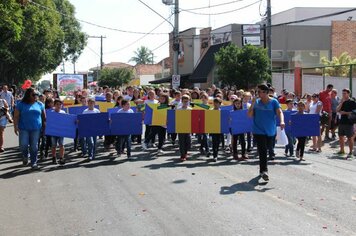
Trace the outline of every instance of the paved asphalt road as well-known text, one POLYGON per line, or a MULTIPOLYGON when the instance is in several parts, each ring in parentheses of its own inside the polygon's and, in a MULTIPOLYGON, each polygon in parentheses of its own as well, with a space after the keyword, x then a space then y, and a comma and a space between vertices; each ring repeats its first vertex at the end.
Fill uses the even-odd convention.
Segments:
POLYGON ((258 161, 252 157, 249 161, 237 163, 223 153, 217 163, 209 162, 194 151, 187 162, 181 163, 177 161, 178 153, 168 143, 165 155, 156 157, 153 149, 148 153, 142 153, 140 147, 134 145, 133 160, 128 161, 124 156, 111 162, 108 157, 109 153, 99 147, 97 159, 89 163, 78 157, 78 153, 68 154, 69 162, 63 167, 54 166, 48 161, 40 163, 41 171, 32 171, 27 167, 23 167, 18 155, 17 140, 9 126, 6 130, 6 153, 0 155, 0 235, 167 235, 356 235, 356 160, 345 160, 332 154, 336 149, 329 148, 329 144, 325 145, 322 154, 307 154, 305 163, 282 157, 282 149, 277 149, 277 159, 269 163, 270 182, 266 185, 257 177, 258 169, 258 161))

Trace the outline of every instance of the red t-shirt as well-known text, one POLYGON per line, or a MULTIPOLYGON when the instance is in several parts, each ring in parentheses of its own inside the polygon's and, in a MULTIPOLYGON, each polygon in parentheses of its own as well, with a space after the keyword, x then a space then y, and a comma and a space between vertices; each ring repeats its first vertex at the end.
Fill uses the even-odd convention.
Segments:
POLYGON ((331 93, 328 91, 326 90, 319 93, 319 99, 323 104, 323 111, 330 113, 332 111, 331 104, 331 93))
POLYGON ((282 96, 278 99, 280 104, 286 104, 286 97, 284 96, 282 96))

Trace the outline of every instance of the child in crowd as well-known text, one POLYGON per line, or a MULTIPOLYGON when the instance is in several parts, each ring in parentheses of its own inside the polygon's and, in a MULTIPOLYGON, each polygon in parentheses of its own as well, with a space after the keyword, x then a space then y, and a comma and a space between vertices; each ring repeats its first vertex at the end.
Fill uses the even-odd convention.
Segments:
MULTIPOLYGON (((82 138, 81 143, 82 147, 82 156, 85 157, 88 151, 88 160, 90 161, 94 159, 95 158, 96 146, 96 141, 97 137, 95 136, 91 136, 93 137, 88 137, 82 138)), ((99 110, 94 107, 95 105, 95 100, 91 98, 89 98, 88 101, 88 108, 83 111, 83 114, 91 114, 100 113, 100 110, 99 110)))
MULTIPOLYGON (((203 156, 205 153, 206 157, 210 157, 209 142, 208 134, 204 133, 205 134, 198 134, 198 141, 200 144, 200 152, 203 156)), ((202 102, 202 105, 199 105, 203 108, 208 110, 209 108, 208 102, 209 100, 208 94, 204 93, 202 93, 200 97, 202 102)))
MULTIPOLYGON (((300 159, 300 161, 304 161, 303 155, 304 157, 304 151, 307 137, 297 137, 298 142, 297 144, 296 153, 296 157, 300 159)), ((297 115, 301 115, 305 114, 305 109, 306 107, 303 101, 299 101, 297 105, 297 115)))
MULTIPOLYGON (((41 135, 39 144, 40 146, 39 151, 40 149, 40 160, 47 159, 48 157, 48 153, 49 149, 52 145, 51 144, 51 136, 47 135, 46 136, 44 130, 41 135)), ((50 97, 45 100, 45 108, 47 112, 52 111, 52 110, 54 106, 54 99, 50 97)))
MULTIPOLYGON (((125 145, 126 145, 127 151, 127 158, 130 158, 131 156, 131 135, 119 135, 117 136, 116 149, 118 157, 120 157, 122 152, 123 152, 124 146, 125 145)), ((121 103, 121 107, 122 107, 119 111, 118 109, 118 113, 134 113, 132 109, 130 107, 130 102, 126 100, 122 100, 121 103)))
MULTIPOLYGON (((158 102, 159 101, 154 98, 156 98, 156 94, 154 90, 149 90, 147 94, 147 98, 144 102, 144 104, 157 104, 158 102)), ((144 134, 145 140, 150 135, 151 131, 151 125, 145 125, 145 136, 144 134)), ((151 140, 149 140, 149 144, 150 142, 152 146, 154 146, 155 138, 155 136, 151 136, 151 140)), ((143 148, 145 148, 144 142, 142 145, 143 148)))
MULTIPOLYGON (((222 135, 220 134, 210 134, 212 138, 212 142, 213 156, 213 161, 216 162, 217 160, 218 152, 221 140, 222 142, 221 138, 222 135)), ((213 101, 214 108, 213 106, 212 110, 220 110, 221 105, 222 101, 220 98, 215 98, 213 101)))
MULTIPOLYGON (((63 140, 64 142, 64 137, 60 137, 52 136, 51 139, 51 144, 52 148, 51 149, 52 157, 52 161, 55 165, 57 162, 56 154, 57 144, 59 147, 59 156, 60 158, 59 163, 60 165, 64 165, 65 163, 64 153, 65 153, 63 140)), ((66 113, 62 110, 61 109, 62 103, 59 99, 55 99, 54 102, 54 109, 51 111, 55 112, 60 113, 66 113)))
MULTIPOLYGON (((292 135, 290 130, 288 131, 286 130, 285 132, 288 140, 288 144, 285 147, 285 156, 288 157, 288 156, 291 157, 294 155, 294 145, 295 139, 292 135), (288 153, 289 151, 289 155, 288 153)), ((295 112, 294 104, 294 100, 290 99, 287 99, 286 102, 287 107, 286 111, 291 113, 294 112, 295 112)))
MULTIPOLYGON (((245 138, 243 133, 239 134, 234 134, 232 137, 232 143, 233 157, 235 160, 242 161, 248 159, 247 155, 246 154, 246 147, 245 138), (238 157, 238 152, 237 150, 238 140, 241 146, 241 158, 238 157)), ((242 101, 240 98, 236 98, 233 102, 233 111, 234 111, 243 110, 242 101)))
MULTIPOLYGON (((174 109, 178 109, 181 105, 181 97, 182 95, 180 91, 175 91, 174 94, 174 100, 169 104, 175 107, 174 108, 174 109)), ((175 142, 177 137, 177 133, 171 133, 170 135, 172 143, 172 145, 175 145, 175 142)))
MULTIPOLYGON (((152 141, 157 134, 158 136, 158 154, 164 154, 163 150, 162 149, 164 142, 166 134, 166 126, 151 126, 149 135, 146 138, 145 136, 145 140, 143 144, 143 149, 146 150, 151 139, 152 141)), ((161 93, 159 97, 159 105, 163 108, 161 109, 166 109, 168 106, 169 102, 169 98, 168 94, 162 93, 161 93)))
MULTIPOLYGON (((182 134, 178 134, 179 144, 179 148, 181 156, 180 159, 182 161, 186 161, 187 159, 187 154, 189 147, 190 149, 191 138, 191 134, 186 134, 180 133, 182 134)), ((189 106, 190 97, 187 95, 183 95, 182 98, 182 103, 181 107, 178 108, 178 110, 189 110, 193 109, 189 106)))

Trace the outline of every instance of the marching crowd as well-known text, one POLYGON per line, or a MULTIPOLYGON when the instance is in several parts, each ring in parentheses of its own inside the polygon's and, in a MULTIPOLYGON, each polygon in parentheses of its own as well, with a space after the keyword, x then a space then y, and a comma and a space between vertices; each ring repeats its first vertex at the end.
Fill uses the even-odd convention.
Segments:
MULTIPOLYGON (((276 116, 280 121, 280 128, 284 128, 283 110, 287 110, 302 114, 320 114, 320 136, 294 138, 291 133, 286 132, 288 143, 285 148, 285 155, 303 161, 305 145, 310 138, 312 142, 309 152, 322 152, 323 142, 335 140, 337 128, 340 147, 338 155, 345 155, 347 159, 352 157, 355 135, 353 123, 355 119, 353 112, 356 108, 356 102, 351 98, 349 89, 343 89, 340 96, 330 83, 324 91, 317 93, 298 96, 284 89, 279 95, 270 84, 262 84, 248 91, 240 90, 219 89, 214 85, 204 90, 198 88, 188 89, 170 89, 162 87, 137 87, 129 86, 124 89, 112 89, 107 86, 97 88, 74 91, 74 103, 89 107, 84 110, 84 114, 101 112, 95 106, 95 96, 103 96, 107 102, 112 102, 114 107, 120 107, 119 113, 133 113, 129 103, 137 105, 137 111, 141 112, 145 104, 157 104, 169 106, 173 109, 182 110, 189 110, 199 102, 199 106, 208 109, 220 110, 221 105, 226 101, 231 102, 233 111, 244 109, 248 110, 248 115, 253 118, 253 131, 249 133, 235 134, 167 134, 166 126, 157 126, 145 125, 143 139, 141 135, 104 136, 104 146, 108 149, 115 147, 118 157, 125 153, 129 159, 132 155, 131 148, 132 141, 142 145, 143 150, 153 147, 157 148, 158 154, 164 154, 164 145, 175 145, 178 137, 178 142, 181 162, 187 160, 188 153, 191 148, 192 138, 197 139, 200 153, 216 162, 220 151, 222 147, 227 153, 231 152, 234 159, 238 161, 245 161, 253 148, 257 146, 257 152, 260 159, 260 173, 263 179, 268 180, 267 160, 275 157, 274 148, 276 140, 276 116), (345 143, 346 139, 349 148, 346 156, 345 143)), ((14 133, 19 136, 19 142, 20 150, 23 156, 23 162, 26 166, 30 158, 32 168, 37 169, 37 161, 48 158, 50 150, 53 163, 57 163, 57 148, 59 148, 58 161, 61 165, 65 164, 65 153, 63 137, 51 137, 44 134, 46 123, 46 111, 58 112, 63 113, 63 101, 55 90, 45 90, 41 94, 32 87, 19 93, 15 87, 10 88, 6 85, 2 85, 0 92, 0 152, 4 152, 4 131, 8 123, 14 123, 14 133)), ((86 157, 89 161, 95 158, 97 137, 88 137, 74 139, 74 151, 81 149, 81 156, 86 157)))

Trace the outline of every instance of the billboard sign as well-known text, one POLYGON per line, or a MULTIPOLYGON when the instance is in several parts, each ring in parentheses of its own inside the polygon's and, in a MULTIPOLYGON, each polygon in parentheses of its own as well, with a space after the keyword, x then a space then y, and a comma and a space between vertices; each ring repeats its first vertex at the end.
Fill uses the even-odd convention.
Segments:
POLYGON ((260 34, 261 32, 260 25, 258 24, 254 24, 256 25, 249 24, 251 25, 242 25, 242 31, 243 35, 251 35, 260 34))
POLYGON ((243 46, 247 45, 260 46, 261 44, 261 37, 259 36, 247 36, 243 37, 243 46))

